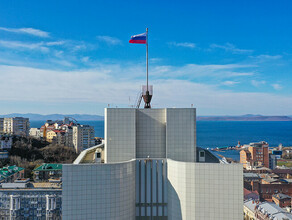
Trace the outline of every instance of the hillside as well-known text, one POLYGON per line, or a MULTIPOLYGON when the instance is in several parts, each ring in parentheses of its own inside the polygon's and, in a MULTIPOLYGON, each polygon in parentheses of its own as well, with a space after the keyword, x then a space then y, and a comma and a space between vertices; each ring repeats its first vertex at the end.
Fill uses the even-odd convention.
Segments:
POLYGON ((18 137, 14 137, 13 141, 13 145, 10 151, 9 150, 10 155, 8 159, 0 161, 0 167, 8 165, 16 165, 25 168, 25 177, 30 178, 32 177, 32 170, 43 163, 72 163, 76 159, 77 155, 73 149, 62 145, 58 145, 50 144, 48 142, 31 138, 18 137))

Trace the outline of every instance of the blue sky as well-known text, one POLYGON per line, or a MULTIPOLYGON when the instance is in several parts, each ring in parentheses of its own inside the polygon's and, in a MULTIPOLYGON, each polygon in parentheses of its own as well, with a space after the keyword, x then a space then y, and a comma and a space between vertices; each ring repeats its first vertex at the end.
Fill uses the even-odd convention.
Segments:
POLYGON ((291 1, 140 1, 35 1, 0 1, 0 100, 0 114, 13 113, 78 113, 103 114, 103 107, 128 107, 134 104, 141 85, 145 83, 145 45, 128 44, 131 35, 143 33, 149 27, 149 62, 150 84, 154 85, 153 107, 190 107, 192 103, 197 109, 199 115, 239 115, 248 113, 270 115, 292 115, 292 50, 291 1))

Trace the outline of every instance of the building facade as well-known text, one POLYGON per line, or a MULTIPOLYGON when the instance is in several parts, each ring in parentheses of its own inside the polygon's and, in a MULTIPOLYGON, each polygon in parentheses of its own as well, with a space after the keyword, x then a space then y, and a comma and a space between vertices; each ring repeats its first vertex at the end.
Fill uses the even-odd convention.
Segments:
POLYGON ((40 129, 41 128, 30 128, 29 132, 29 136, 34 137, 32 138, 37 138, 37 139, 42 137, 42 135, 40 129))
POLYGON ((269 146, 266 142, 262 141, 263 142, 255 143, 250 143, 249 148, 241 151, 240 152, 240 163, 242 163, 244 168, 246 168, 250 169, 257 166, 263 166, 269 168, 269 146))
POLYGON ((29 187, 27 183, 11 183, 5 184, 0 189, 0 220, 24 220, 28 219, 45 220, 62 220, 62 191, 60 187, 55 188, 53 187, 48 188, 38 187, 29 187))
POLYGON ((104 147, 104 158, 95 161, 95 157, 100 157, 101 146, 93 147, 81 153, 74 163, 63 165, 63 220, 86 219, 117 219, 121 220, 142 219, 155 219, 160 220, 173 219, 177 220, 184 219, 211 220, 242 219, 243 195, 243 177, 241 164, 224 164, 218 163, 218 159, 213 162, 207 160, 205 151, 196 149, 196 108, 188 109, 105 109, 105 134, 104 147), (198 158, 196 152, 201 152, 198 158), (95 162, 104 160, 105 163, 95 162), (91 162, 87 158, 94 158, 91 162))
POLYGON ((24 136, 28 136, 29 134, 29 126, 30 128, 29 120, 28 118, 18 117, 14 117, 12 118, 2 118, 0 121, 0 129, 2 129, 0 132, 4 133, 5 134, 10 134, 24 136))
POLYGON ((0 135, 0 150, 12 149, 11 148, 13 143, 12 136, 8 135, 0 135))
POLYGON ((72 135, 73 147, 75 148, 76 152, 80 152, 95 145, 95 141, 94 136, 95 136, 94 131, 94 127, 92 126, 86 125, 82 125, 76 124, 78 125, 73 126, 72 135))

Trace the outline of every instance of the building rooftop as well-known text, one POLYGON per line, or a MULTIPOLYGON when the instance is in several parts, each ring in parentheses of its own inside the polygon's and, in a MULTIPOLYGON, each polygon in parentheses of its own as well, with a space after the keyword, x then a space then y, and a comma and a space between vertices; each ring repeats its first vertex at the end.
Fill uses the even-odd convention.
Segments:
POLYGON ((246 195, 252 193, 259 194, 258 191, 253 191, 247 190, 245 187, 244 190, 244 195, 246 195))
POLYGON ((254 211, 257 204, 254 200, 250 199, 251 200, 248 200, 244 202, 244 206, 251 210, 252 211, 254 211))
POLYGON ((292 174, 292 169, 274 169, 272 172, 276 174, 292 174))
POLYGON ((0 171, 0 181, 5 179, 12 175, 14 175, 14 174, 23 170, 25 169, 21 167, 18 167, 15 165, 12 166, 9 166, 1 168, 0 171))
POLYGON ((278 194, 274 194, 273 197, 279 200, 284 199, 291 199, 291 197, 285 194, 279 193, 278 194))
POLYGON ((252 173, 246 172, 248 173, 243 173, 243 177, 246 178, 256 178, 260 179, 261 177, 256 173, 252 173))
POLYGON ((34 171, 47 171, 58 170, 62 170, 62 164, 51 164, 45 163, 33 170, 34 171))
POLYGON ((18 183, 14 182, 15 183, 4 183, 0 184, 1 185, 0 190, 4 190, 19 189, 25 190, 38 189, 60 189, 62 188, 62 184, 60 183, 42 182, 35 183, 35 182, 18 183))
POLYGON ((265 212, 269 215, 270 219, 276 220, 279 219, 290 219, 292 220, 292 214, 284 211, 283 209, 278 206, 274 203, 267 202, 263 202, 258 205, 257 208, 260 212, 265 213, 265 212))

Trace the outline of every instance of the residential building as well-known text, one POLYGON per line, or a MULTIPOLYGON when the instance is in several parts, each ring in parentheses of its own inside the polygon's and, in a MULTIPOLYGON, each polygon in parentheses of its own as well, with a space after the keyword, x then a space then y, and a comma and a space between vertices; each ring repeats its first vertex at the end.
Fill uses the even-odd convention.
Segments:
POLYGON ((262 141, 263 142, 255 143, 250 143, 248 149, 242 150, 240 152, 240 163, 242 163, 244 168, 254 167, 259 166, 263 166, 269 168, 269 150, 268 145, 266 142, 262 141))
POLYGON ((0 134, 3 134, 4 132, 4 118, 0 118, 0 134))
POLYGON ((3 135, 1 136, 0 134, 0 150, 11 149, 13 143, 13 139, 11 135, 3 135))
POLYGON ((50 143, 52 143, 54 138, 56 138, 57 134, 55 131, 57 130, 49 130, 51 131, 47 131, 46 134, 46 140, 50 143))
POLYGON ((0 190, 0 219, 7 220, 35 219, 40 220, 62 220, 62 190, 60 184, 50 183, 42 184, 44 183, 30 183, 28 179, 23 179, 18 181, 14 183, 2 183, 0 190))
POLYGON ((18 117, 15 117, 11 118, 2 118, 0 121, 0 129, 2 129, 0 132, 4 133, 5 134, 10 134, 24 136, 28 136, 29 134, 29 126, 30 126, 28 118, 18 117))
POLYGON ((272 202, 272 196, 275 194, 280 193, 292 196, 292 183, 285 180, 269 178, 265 179, 264 179, 260 182, 256 182, 252 181, 251 184, 251 190, 253 191, 257 191, 260 195, 260 200, 263 201, 267 201, 272 202))
POLYGON ((255 201, 251 199, 244 202, 244 220, 292 220, 292 214, 288 212, 287 212, 275 204, 270 202, 263 202, 263 203, 255 201))
POLYGON ((34 138, 37 138, 38 139, 42 137, 40 128, 30 128, 29 135, 30 136, 34 138))
POLYGON ((23 178, 24 176, 24 168, 20 167, 18 167, 15 165, 11 166, 9 166, 1 168, 0 171, 0 183, 14 182, 16 179, 23 178))
POLYGON ((272 197, 273 202, 278 205, 278 206, 282 208, 287 207, 291 207, 291 197, 287 195, 280 193, 276 194, 275 193, 272 197))
POLYGON ((68 146, 69 147, 74 147, 73 142, 73 123, 69 123, 71 124, 64 124, 60 126, 60 129, 63 131, 65 131, 64 138, 64 145, 68 146))
POLYGON ((51 179, 60 179, 62 176, 62 164, 51 164, 45 163, 35 169, 33 171, 34 180, 37 182, 47 182, 51 179))
POLYGON ((244 200, 249 200, 251 199, 255 201, 259 201, 260 199, 259 193, 256 191, 251 191, 244 188, 244 200))
POLYGON ((257 202, 252 199, 248 199, 250 200, 246 200, 245 199, 243 208, 244 210, 244 220, 256 220, 255 214, 255 210, 257 203, 257 202))
POLYGON ((0 151, 0 159, 5 159, 9 158, 9 153, 6 151, 0 151))
POLYGON ((73 139, 73 145, 76 151, 77 152, 81 152, 81 151, 89 148, 95 145, 95 140, 94 127, 92 126, 86 125, 82 125, 78 124, 71 127, 73 127, 73 135, 72 133, 73 139))
POLYGON ((272 172, 276 174, 280 177, 286 179, 292 179, 292 169, 274 169, 272 172))
POLYGON ((269 157, 269 168, 273 170, 276 169, 277 165, 277 155, 274 155, 270 154, 269 157))
POLYGON ((105 140, 101 144, 81 152, 73 164, 63 164, 63 195, 62 216, 64 220, 87 219, 87 220, 106 219, 132 220, 137 219, 178 220, 183 219, 204 220, 211 220, 242 219, 243 195, 243 171, 242 164, 221 164, 217 158, 211 156, 208 151, 196 148, 196 109, 130 109, 108 108, 105 112, 105 140))
POLYGON ((287 212, 278 206, 274 203, 268 202, 264 202, 256 205, 255 210, 255 218, 259 220, 272 220, 270 219, 277 220, 292 220, 292 214, 287 212))

